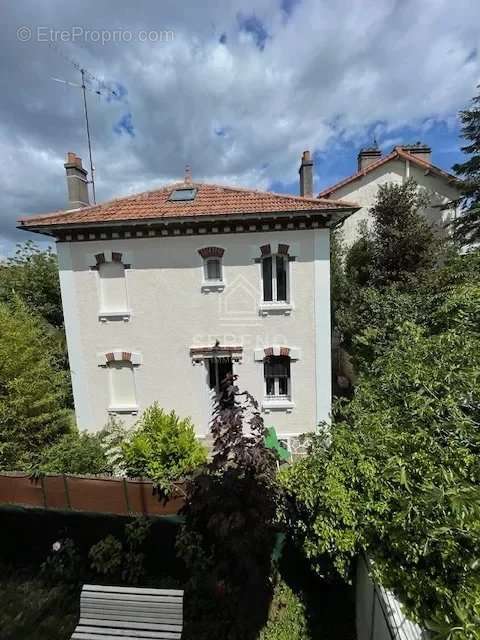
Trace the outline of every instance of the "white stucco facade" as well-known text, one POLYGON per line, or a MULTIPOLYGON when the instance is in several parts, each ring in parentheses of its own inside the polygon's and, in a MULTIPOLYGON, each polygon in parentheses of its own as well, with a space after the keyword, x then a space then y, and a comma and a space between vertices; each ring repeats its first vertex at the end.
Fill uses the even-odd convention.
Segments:
POLYGON ((78 428, 93 432, 102 429, 111 414, 128 423, 134 422, 143 410, 157 400, 165 410, 174 410, 183 417, 190 416, 200 437, 206 435, 211 414, 212 394, 208 384, 208 365, 202 358, 193 358, 191 351, 219 344, 223 347, 240 347, 240 352, 233 355, 233 369, 241 389, 247 389, 261 403, 266 425, 274 427, 282 438, 314 430, 320 421, 329 419, 331 404, 330 288, 329 228, 203 235, 57 242, 63 305, 78 428), (262 305, 262 273, 259 261, 260 247, 269 244, 275 253, 279 244, 288 245, 288 304, 262 305), (262 350, 272 347, 278 355, 280 347, 290 349, 290 399, 277 407, 266 399, 262 350), (112 252, 122 255, 122 263, 129 263, 124 272, 125 308, 103 309, 101 274, 94 267, 96 254, 104 254, 108 263, 112 258, 112 252), (204 284, 204 262, 198 251, 211 245, 224 250, 222 259, 223 285, 209 287, 204 284), (113 383, 114 367, 108 366, 107 359, 120 360, 126 351, 131 359, 131 368, 113 383), (129 405, 122 407, 114 396, 122 392, 125 388, 129 405))
POLYGON ((359 236, 359 224, 366 220, 367 225, 371 224, 371 216, 368 211, 375 203, 379 187, 388 183, 402 184, 409 178, 413 178, 421 191, 425 192, 430 201, 430 205, 423 210, 426 219, 433 224, 437 225, 439 231, 445 233, 444 224, 450 220, 455 214, 455 208, 443 208, 459 198, 459 191, 445 179, 403 158, 395 158, 373 169, 357 179, 334 190, 329 196, 333 199, 339 199, 358 204, 360 209, 345 220, 342 228, 345 245, 350 246, 359 236))

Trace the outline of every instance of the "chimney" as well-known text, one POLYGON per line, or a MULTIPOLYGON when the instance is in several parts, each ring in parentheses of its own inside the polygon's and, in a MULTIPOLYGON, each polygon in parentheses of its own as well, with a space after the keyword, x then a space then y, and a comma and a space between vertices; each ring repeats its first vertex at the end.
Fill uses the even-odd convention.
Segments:
POLYGON ((363 171, 369 166, 381 158, 381 150, 375 146, 361 149, 358 155, 358 172, 363 171))
POLYGON ((418 141, 415 144, 401 145, 401 148, 409 153, 430 164, 431 164, 431 149, 429 146, 418 141))
POLYGON ((85 207, 89 205, 89 199, 87 175, 87 171, 83 168, 81 159, 74 153, 68 152, 66 161, 64 165, 66 171, 68 195, 68 206, 69 210, 85 207))
POLYGON ((300 195, 304 197, 313 197, 313 161, 311 160, 310 151, 306 150, 303 153, 299 170, 300 182, 300 195))

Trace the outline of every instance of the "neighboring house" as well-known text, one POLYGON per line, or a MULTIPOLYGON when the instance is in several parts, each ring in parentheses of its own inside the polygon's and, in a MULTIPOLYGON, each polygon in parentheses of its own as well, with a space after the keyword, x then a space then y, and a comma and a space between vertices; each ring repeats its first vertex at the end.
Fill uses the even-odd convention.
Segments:
POLYGON ((329 248, 330 229, 357 209, 350 204, 312 197, 312 163, 306 151, 299 171, 302 197, 276 194, 193 182, 187 172, 184 181, 156 190, 95 205, 88 205, 87 175, 76 155, 69 153, 66 168, 72 210, 20 220, 20 228, 56 238, 67 339, 78 427, 98 431, 112 414, 131 424, 142 410, 155 401, 168 411, 173 409, 182 416, 191 416, 199 436, 207 435, 214 395, 227 372, 238 374, 238 385, 256 396, 267 421, 287 443, 329 417, 331 406, 330 261, 329 248))
POLYGON ((379 186, 388 183, 402 184, 409 178, 413 178, 421 190, 428 195, 430 203, 423 211, 427 220, 437 226, 445 234, 445 224, 455 216, 457 204, 461 195, 458 186, 458 179, 431 163, 431 148, 420 143, 412 145, 397 146, 389 154, 382 156, 381 151, 375 147, 361 150, 358 156, 358 168, 357 172, 335 184, 324 189, 319 194, 319 198, 339 199, 357 203, 361 208, 346 220, 342 228, 344 242, 348 247, 359 237, 359 224, 365 221, 369 224, 371 220, 369 210, 376 201, 379 186))

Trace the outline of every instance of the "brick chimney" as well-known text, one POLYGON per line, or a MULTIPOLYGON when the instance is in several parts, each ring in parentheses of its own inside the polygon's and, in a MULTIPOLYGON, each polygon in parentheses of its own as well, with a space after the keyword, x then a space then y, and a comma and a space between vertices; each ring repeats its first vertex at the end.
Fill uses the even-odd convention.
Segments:
POLYGON ((68 206, 69 210, 89 206, 89 199, 87 175, 87 171, 83 168, 81 159, 74 153, 68 152, 66 161, 64 165, 66 171, 68 195, 68 206))
POLYGON ((431 164, 431 149, 429 146, 418 141, 415 144, 401 145, 401 148, 409 153, 430 164, 431 164))
POLYGON ((375 146, 361 149, 358 155, 358 171, 362 171, 366 169, 370 165, 380 159, 382 155, 381 152, 382 151, 375 146))
POLYGON ((313 197, 313 162, 310 155, 310 151, 306 150, 303 153, 299 170, 300 182, 300 195, 306 197, 313 197))

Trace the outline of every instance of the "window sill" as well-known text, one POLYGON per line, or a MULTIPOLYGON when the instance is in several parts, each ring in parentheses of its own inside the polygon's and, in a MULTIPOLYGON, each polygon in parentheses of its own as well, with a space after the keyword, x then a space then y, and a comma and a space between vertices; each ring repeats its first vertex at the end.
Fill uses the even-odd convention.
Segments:
POLYGON ((139 409, 138 405, 119 405, 115 406, 109 406, 108 413, 113 414, 127 414, 137 415, 139 409))
POLYGON ((130 320, 131 316, 131 310, 126 310, 110 311, 104 310, 106 311, 98 311, 98 319, 102 322, 106 322, 110 320, 122 320, 126 322, 130 320))
POLYGON ((293 305, 291 303, 283 302, 262 302, 259 306, 259 314, 265 316, 271 314, 279 314, 290 315, 293 309, 293 305))
POLYGON ((264 398, 262 402, 262 409, 267 413, 273 410, 281 410, 290 413, 295 406, 294 402, 287 398, 264 398))
POLYGON ((207 282, 209 281, 204 281, 201 286, 201 291, 207 293, 214 291, 220 292, 224 290, 226 284, 222 281, 215 281, 207 282))

